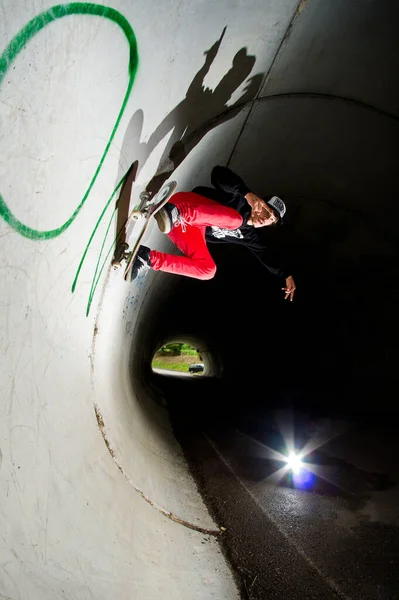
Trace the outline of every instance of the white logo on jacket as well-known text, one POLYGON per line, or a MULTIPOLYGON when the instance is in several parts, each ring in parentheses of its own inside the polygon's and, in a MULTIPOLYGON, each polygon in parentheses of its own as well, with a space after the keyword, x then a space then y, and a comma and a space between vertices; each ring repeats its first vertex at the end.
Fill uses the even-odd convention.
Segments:
POLYGON ((232 237, 236 238, 241 239, 244 237, 241 232, 240 229, 232 230, 216 227, 218 226, 212 226, 211 228, 213 236, 218 239, 222 239, 226 237, 232 237))

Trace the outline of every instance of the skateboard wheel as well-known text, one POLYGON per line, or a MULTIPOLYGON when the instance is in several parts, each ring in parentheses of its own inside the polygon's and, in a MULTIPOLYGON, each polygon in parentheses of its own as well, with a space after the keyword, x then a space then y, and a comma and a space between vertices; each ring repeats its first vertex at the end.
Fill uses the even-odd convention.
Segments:
POLYGON ((132 220, 137 221, 141 219, 142 213, 139 211, 134 211, 131 216, 132 220))

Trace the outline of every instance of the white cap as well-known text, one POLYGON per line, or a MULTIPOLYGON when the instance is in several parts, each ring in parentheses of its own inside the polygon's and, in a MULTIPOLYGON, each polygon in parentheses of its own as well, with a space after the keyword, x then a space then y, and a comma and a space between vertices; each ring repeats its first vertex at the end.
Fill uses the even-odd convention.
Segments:
POLYGON ((278 197, 277 196, 273 196, 270 200, 267 201, 267 203, 279 216, 281 220, 284 216, 286 212, 286 206, 284 202, 278 197))

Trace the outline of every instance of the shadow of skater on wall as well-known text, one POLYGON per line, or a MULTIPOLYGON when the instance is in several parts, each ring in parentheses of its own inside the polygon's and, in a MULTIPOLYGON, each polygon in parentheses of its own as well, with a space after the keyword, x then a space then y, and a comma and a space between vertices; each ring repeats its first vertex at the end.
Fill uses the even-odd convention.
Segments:
MULTIPOLYGON (((234 56, 231 67, 218 84, 214 90, 204 87, 204 81, 217 55, 226 31, 225 26, 220 37, 209 50, 205 51, 205 58, 203 66, 194 77, 183 100, 167 115, 150 136, 147 142, 141 142, 144 119, 144 112, 140 109, 135 112, 127 128, 122 145, 121 156, 135 164, 135 168, 129 171, 133 176, 127 187, 131 189, 132 183, 153 151, 167 135, 171 134, 160 160, 154 176, 145 188, 154 195, 207 133, 217 126, 235 117, 246 103, 254 99, 259 91, 264 73, 259 73, 249 78, 243 93, 239 99, 231 106, 227 105, 233 94, 249 76, 256 62, 256 56, 248 55, 246 47, 241 48, 234 56)), ((130 195, 124 189, 121 193, 118 204, 117 232, 128 217, 130 195)), ((122 231, 119 243, 126 241, 122 231)), ((123 175, 121 171, 118 175, 118 182, 123 175)))

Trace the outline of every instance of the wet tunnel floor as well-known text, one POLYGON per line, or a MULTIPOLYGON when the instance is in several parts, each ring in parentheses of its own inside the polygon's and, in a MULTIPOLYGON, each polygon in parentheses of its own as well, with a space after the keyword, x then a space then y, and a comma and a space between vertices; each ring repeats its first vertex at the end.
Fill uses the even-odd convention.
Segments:
POLYGON ((222 412, 206 412, 201 415, 196 405, 186 412, 179 402, 170 401, 171 415, 177 437, 183 448, 202 495, 218 525, 226 529, 219 540, 237 575, 243 598, 254 600, 277 599, 312 599, 395 600, 399 598, 399 462, 396 446, 397 431, 390 423, 371 424, 336 418, 320 417, 305 412, 272 410, 250 407, 228 412, 225 404, 222 412), (278 477, 283 463, 276 459, 275 451, 286 453, 289 429, 295 432, 294 447, 312 449, 305 460, 314 467, 304 470, 311 475, 294 482, 290 474, 278 477))

